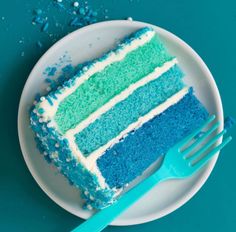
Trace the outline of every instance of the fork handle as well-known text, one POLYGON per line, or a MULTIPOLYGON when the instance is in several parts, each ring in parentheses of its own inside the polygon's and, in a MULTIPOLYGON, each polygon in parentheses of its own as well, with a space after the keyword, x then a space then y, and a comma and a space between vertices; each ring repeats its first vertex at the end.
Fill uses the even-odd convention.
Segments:
POLYGON ((132 205, 153 188, 158 183, 166 179, 166 175, 161 175, 161 168, 158 172, 153 175, 152 175, 127 192, 119 199, 115 203, 108 207, 101 210, 92 216, 83 223, 73 230, 71 231, 74 232, 99 232, 101 231, 107 226, 118 216, 124 211, 132 205))

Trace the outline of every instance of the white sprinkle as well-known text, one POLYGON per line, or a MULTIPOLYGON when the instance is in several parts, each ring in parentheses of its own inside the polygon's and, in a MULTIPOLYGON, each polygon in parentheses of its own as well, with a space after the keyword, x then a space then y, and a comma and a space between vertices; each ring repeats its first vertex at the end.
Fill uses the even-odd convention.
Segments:
POLYGON ((41 97, 40 100, 43 101, 45 100, 45 97, 41 97))
POLYGON ((57 158, 58 157, 58 153, 57 152, 53 152, 51 155, 51 158, 57 158))
POLYGON ((132 17, 128 17, 127 20, 129 21, 133 21, 133 18, 132 17))
POLYGON ((37 103, 36 99, 33 103, 35 106, 37 103))
POLYGON ((52 127, 52 125, 53 124, 49 123, 47 125, 48 128, 52 127))
POLYGON ((35 113, 36 115, 37 111, 36 108, 35 110, 34 108, 33 113, 35 113))
POLYGON ((21 54, 22 58, 25 54, 24 51, 22 51, 21 54))
POLYGON ((69 162, 70 162, 70 158, 66 158, 66 161, 69 162))
POLYGON ((55 146, 57 148, 59 148, 60 145, 58 144, 60 143, 56 143, 55 146))
POLYGON ((77 1, 73 3, 74 8, 75 7, 78 7, 79 5, 79 3, 77 1))
POLYGON ((57 0, 58 3, 61 3, 63 1, 61 0, 57 0))
POLYGON ((90 193, 86 190, 85 192, 84 190, 84 194, 87 195, 90 193))
POLYGON ((45 151, 42 153, 46 156, 47 156, 47 152, 45 151))
POLYGON ((5 20, 5 17, 3 16, 0 18, 3 20, 5 20))
POLYGON ((88 69, 88 67, 86 65, 84 68, 83 66, 83 71, 87 71, 88 69))
POLYGON ((90 200, 92 200, 93 202, 94 198, 93 196, 92 196, 90 196, 90 200))
POLYGON ((43 119, 41 118, 39 118, 39 122, 42 123, 43 123, 43 119))
POLYGON ((87 208, 88 210, 92 210, 92 206, 89 204, 88 203, 87 208))
POLYGON ((46 89, 47 91, 51 91, 51 87, 48 86, 46 89))

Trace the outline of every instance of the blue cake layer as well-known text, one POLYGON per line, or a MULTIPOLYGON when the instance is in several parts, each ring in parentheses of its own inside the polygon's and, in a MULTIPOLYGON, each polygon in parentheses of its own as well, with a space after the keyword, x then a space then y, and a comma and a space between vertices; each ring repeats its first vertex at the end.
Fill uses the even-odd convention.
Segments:
POLYGON ((112 188, 114 187, 119 188, 123 187, 130 182, 143 173, 143 171, 161 156, 167 153, 168 149, 170 148, 184 137, 197 128, 205 121, 208 116, 208 112, 193 94, 191 90, 188 94, 183 97, 180 101, 166 110, 162 113, 146 123, 142 127, 131 133, 120 142, 115 145, 110 149, 106 151, 106 153, 97 160, 97 164, 108 185, 112 188))
POLYGON ((139 117, 144 115, 154 108, 165 101, 184 87, 182 80, 183 74, 179 67, 176 65, 156 79, 139 88, 135 91, 129 97, 122 101, 118 103, 112 108, 79 133, 75 135, 77 145, 82 153, 86 158, 91 153, 100 147, 104 145, 119 134, 125 129, 132 123, 138 120, 139 117))

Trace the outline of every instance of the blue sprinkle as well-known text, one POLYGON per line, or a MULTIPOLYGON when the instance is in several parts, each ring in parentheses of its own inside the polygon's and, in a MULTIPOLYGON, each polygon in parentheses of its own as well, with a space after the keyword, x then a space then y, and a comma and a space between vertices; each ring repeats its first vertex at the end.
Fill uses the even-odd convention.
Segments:
POLYGON ((91 9, 89 9, 87 15, 88 16, 92 16, 93 12, 91 9))
POLYGON ((82 6, 79 10, 79 12, 81 15, 85 15, 86 12, 84 8, 82 6))
POLYGON ((48 76, 54 76, 56 71, 57 71, 57 68, 55 67, 51 67, 49 73, 48 71, 48 76))
POLYGON ((94 18, 90 20, 90 24, 98 22, 96 21, 98 20, 94 18))
POLYGON ((50 157, 49 156, 49 155, 45 156, 44 155, 45 160, 49 163, 53 162, 52 161, 50 157))
POLYGON ((36 45, 40 48, 42 48, 43 45, 42 45, 41 41, 37 41, 36 45))
POLYGON ((89 16, 85 16, 84 19, 86 21, 90 21, 90 17, 89 16))
POLYGON ((38 92, 35 96, 35 100, 38 101, 39 101, 41 96, 38 92))
POLYGON ((93 11, 92 14, 93 17, 95 17, 99 14, 95 11, 93 11))
POLYGON ((44 19, 40 16, 35 16, 32 21, 33 23, 38 24, 43 24, 44 23, 44 19))
POLYGON ((52 98, 55 98, 53 99, 57 100, 57 98, 55 94, 53 93, 51 94, 52 98))
POLYGON ((225 118, 224 123, 224 129, 228 130, 232 128, 235 123, 235 119, 233 117, 229 116, 225 118))
POLYGON ((55 6, 59 7, 57 8, 65 9, 65 6, 60 2, 62 1, 55 1, 55 6))
POLYGON ((47 100, 51 106, 53 106, 53 102, 52 101, 50 98, 51 97, 46 97, 47 100))
POLYGON ((42 14, 42 10, 40 9, 35 9, 34 12, 36 15, 41 15, 42 14))
POLYGON ((70 26, 74 26, 78 21, 78 18, 76 17, 72 19, 69 24, 70 26))
POLYGON ((49 27, 49 23, 47 22, 45 23, 43 24, 45 25, 43 25, 41 30, 44 32, 47 31, 48 27, 49 27))
POLYGON ((54 81, 48 78, 46 78, 45 81, 47 83, 52 83, 54 81))
POLYGON ((74 68, 73 67, 71 64, 70 64, 66 65, 66 66, 62 68, 63 73, 66 74, 71 74, 72 73, 74 68))
POLYGON ((73 25, 73 26, 82 27, 84 25, 82 23, 78 22, 73 25))
POLYGON ((43 114, 44 113, 44 109, 43 108, 39 108, 38 111, 39 114, 43 114))

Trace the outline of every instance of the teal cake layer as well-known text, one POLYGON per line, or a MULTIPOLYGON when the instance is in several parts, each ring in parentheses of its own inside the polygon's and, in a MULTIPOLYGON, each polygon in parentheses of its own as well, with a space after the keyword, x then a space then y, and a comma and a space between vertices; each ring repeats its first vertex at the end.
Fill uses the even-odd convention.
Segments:
POLYGON ((115 137, 132 123, 138 120, 138 118, 147 114, 151 110, 159 105, 165 101, 184 87, 182 80, 183 74, 179 67, 176 65, 170 69, 159 77, 134 91, 129 97, 122 101, 118 103, 112 108, 101 116, 87 127, 79 133, 75 135, 76 141, 78 147, 85 157, 89 156, 93 151, 106 144, 107 142, 115 137))
POLYGON ((85 82, 78 87, 76 91, 64 99, 60 104, 55 115, 54 119, 60 131, 64 133, 68 130, 75 127, 92 113, 111 99, 132 84, 154 71, 155 68, 162 66, 167 61, 171 60, 174 57, 170 56, 157 36, 154 36, 150 41, 127 54, 124 59, 118 62, 115 62, 108 66, 103 70, 94 74, 85 82))

